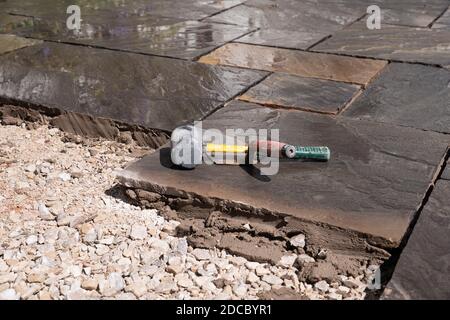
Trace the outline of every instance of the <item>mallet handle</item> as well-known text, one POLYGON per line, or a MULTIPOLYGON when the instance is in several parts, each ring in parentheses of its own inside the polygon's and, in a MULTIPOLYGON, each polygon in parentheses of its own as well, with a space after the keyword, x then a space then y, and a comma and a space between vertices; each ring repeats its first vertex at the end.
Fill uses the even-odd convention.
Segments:
POLYGON ((314 160, 329 161, 331 153, 329 148, 325 146, 299 146, 285 145, 282 149, 285 156, 289 158, 295 159, 314 160))

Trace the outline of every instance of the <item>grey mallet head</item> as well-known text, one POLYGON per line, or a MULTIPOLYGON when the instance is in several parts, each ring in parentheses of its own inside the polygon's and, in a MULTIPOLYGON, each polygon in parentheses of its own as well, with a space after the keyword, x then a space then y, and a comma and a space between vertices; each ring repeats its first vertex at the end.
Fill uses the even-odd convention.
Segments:
POLYGON ((202 130, 191 125, 186 125, 177 128, 172 132, 171 139, 171 160, 173 164, 180 166, 187 169, 193 169, 197 165, 202 163, 203 146, 202 139, 202 130))

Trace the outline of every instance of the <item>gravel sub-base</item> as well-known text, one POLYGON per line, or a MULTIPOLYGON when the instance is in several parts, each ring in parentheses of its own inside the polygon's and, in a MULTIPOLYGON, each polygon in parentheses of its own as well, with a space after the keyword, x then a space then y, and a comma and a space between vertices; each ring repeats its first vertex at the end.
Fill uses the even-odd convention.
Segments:
MULTIPOLYGON (((155 210, 142 209, 121 200, 113 192, 115 170, 122 168, 144 150, 137 148, 131 150, 124 144, 102 140, 70 139, 57 129, 40 126, 30 131, 20 126, 0 126, 0 299, 212 299, 257 299, 260 293, 286 287, 294 290, 307 299, 363 299, 365 287, 365 270, 359 279, 345 278, 348 286, 323 281, 313 284, 299 282, 296 268, 288 264, 275 266, 250 261, 216 249, 195 249, 189 246, 185 239, 174 236, 178 221, 168 221, 155 210)), ((286 257, 285 262, 293 259, 286 257)))

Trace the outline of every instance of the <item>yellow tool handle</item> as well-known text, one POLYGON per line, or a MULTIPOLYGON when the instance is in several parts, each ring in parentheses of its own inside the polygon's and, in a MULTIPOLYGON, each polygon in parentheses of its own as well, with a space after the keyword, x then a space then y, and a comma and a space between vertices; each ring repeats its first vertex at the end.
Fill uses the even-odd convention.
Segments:
POLYGON ((244 153, 248 151, 248 146, 242 145, 235 145, 217 144, 207 143, 206 148, 207 152, 214 152, 233 153, 244 153))

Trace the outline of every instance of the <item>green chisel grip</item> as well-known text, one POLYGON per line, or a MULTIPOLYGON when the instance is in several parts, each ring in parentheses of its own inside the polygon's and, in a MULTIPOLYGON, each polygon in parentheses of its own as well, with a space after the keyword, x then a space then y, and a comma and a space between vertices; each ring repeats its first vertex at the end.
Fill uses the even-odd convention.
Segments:
POLYGON ((322 161, 329 161, 331 153, 329 148, 325 146, 301 146, 285 145, 282 149, 283 155, 288 158, 293 159, 317 160, 322 161))

